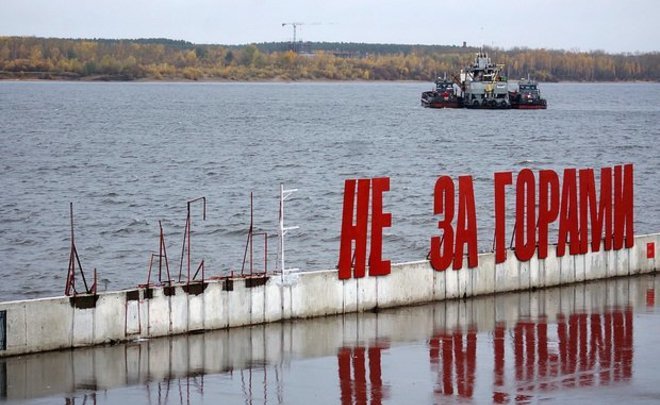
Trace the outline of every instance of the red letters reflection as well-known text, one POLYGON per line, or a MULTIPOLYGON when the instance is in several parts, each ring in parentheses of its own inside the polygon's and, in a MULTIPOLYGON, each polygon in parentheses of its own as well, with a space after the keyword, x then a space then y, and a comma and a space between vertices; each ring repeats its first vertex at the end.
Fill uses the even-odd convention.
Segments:
POLYGON ((381 373, 381 351, 390 348, 385 344, 377 344, 366 348, 363 346, 358 346, 353 348, 343 347, 339 349, 337 356, 341 397, 340 395, 342 405, 353 404, 359 405, 368 403, 377 405, 381 404, 383 399, 388 399, 388 387, 383 385, 381 373), (368 358, 369 384, 366 378, 367 360, 368 358))
POLYGON ((543 317, 537 321, 521 320, 516 323, 510 337, 514 358, 515 393, 507 392, 505 360, 506 340, 505 326, 502 322, 497 324, 493 334, 494 356, 494 380, 493 401, 497 403, 507 403, 512 397, 519 401, 531 400, 533 394, 569 388, 608 385, 613 382, 628 381, 632 376, 633 348, 633 322, 632 309, 628 308, 624 310, 616 309, 600 314, 572 314, 567 317, 561 313, 557 317, 557 325, 548 325, 543 317), (549 337, 549 328, 552 332, 553 326, 556 330, 557 341, 549 337))
POLYGON ((465 337, 460 330, 449 332, 443 331, 435 334, 429 341, 429 350, 431 367, 433 371, 437 373, 438 381, 434 391, 437 400, 441 401, 442 396, 450 396, 455 394, 460 397, 471 398, 473 394, 476 368, 476 356, 477 334, 475 329, 471 328, 465 337))

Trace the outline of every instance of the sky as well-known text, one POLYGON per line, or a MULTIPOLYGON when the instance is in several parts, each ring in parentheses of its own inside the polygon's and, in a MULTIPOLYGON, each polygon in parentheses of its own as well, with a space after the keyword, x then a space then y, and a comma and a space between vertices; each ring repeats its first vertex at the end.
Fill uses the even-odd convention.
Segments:
POLYGON ((488 46, 502 48, 523 47, 588 51, 601 50, 611 53, 660 51, 660 0, 495 0, 481 1, 411 0, 405 1, 373 0, 106 0, 0 0, 0 36, 24 36, 82 38, 166 38, 189 41, 198 44, 239 44, 290 41, 293 35, 293 27, 281 23, 302 23, 297 28, 297 39, 308 41, 449 45, 488 46))

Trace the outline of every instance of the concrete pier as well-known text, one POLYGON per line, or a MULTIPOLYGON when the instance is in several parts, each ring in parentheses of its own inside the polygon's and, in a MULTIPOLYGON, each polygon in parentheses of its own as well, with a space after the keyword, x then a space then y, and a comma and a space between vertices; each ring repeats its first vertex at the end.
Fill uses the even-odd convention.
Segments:
POLYGON ((61 297, 0 303, 0 357, 30 353, 210 330, 274 322, 281 320, 368 311, 374 309, 409 305, 512 291, 519 291, 564 285, 591 280, 656 272, 659 266, 655 251, 660 241, 660 233, 636 237, 634 247, 627 249, 591 252, 583 255, 556 257, 554 247, 550 247, 547 258, 541 261, 535 257, 526 262, 519 262, 512 251, 508 252, 506 262, 496 265, 493 253, 480 254, 478 267, 435 272, 427 260, 393 265, 391 274, 386 276, 339 280, 336 270, 294 273, 212 280, 201 283, 154 288, 146 288, 72 297, 61 297))
MULTIPOLYGON (((438 334, 452 335, 456 332, 491 333, 499 328, 515 329, 516 325, 540 320, 546 327, 580 314, 596 315, 631 308, 648 308, 645 291, 660 289, 660 279, 653 276, 609 279, 586 284, 574 284, 533 293, 491 295, 469 300, 447 300, 417 307, 316 318, 300 322, 281 322, 264 324, 250 328, 235 328, 212 331, 202 334, 191 334, 144 340, 125 344, 16 356, 0 359, 0 394, 4 392, 4 399, 17 401, 43 397, 109 390, 142 384, 147 391, 161 382, 217 374, 236 373, 253 369, 274 368, 297 359, 334 358, 341 348, 372 347, 381 341, 393 347, 410 342, 431 342, 438 334)), ((492 357, 492 343, 485 339, 480 344, 487 355, 479 359, 483 371, 476 371, 476 377, 485 380, 493 373, 487 365, 492 357)), ((277 382, 269 376, 268 384, 276 386, 277 382)), ((262 388, 263 382, 260 378, 257 384, 262 388)), ((581 377, 588 371, 580 369, 581 377)), ((335 361, 330 360, 331 366, 336 367, 335 361)), ((564 379, 573 375, 567 372, 564 379)))

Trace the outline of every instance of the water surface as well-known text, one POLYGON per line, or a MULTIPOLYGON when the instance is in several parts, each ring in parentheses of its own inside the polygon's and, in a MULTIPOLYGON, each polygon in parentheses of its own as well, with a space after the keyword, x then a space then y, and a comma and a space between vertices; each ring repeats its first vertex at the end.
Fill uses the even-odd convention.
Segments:
MULTIPOLYGON (((385 195, 385 209, 392 213, 392 227, 385 230, 383 257, 396 262, 424 259, 438 220, 432 216, 432 191, 437 176, 471 174, 475 183, 480 250, 489 250, 492 244, 492 178, 494 171, 530 169, 597 168, 624 163, 635 163, 635 233, 660 232, 660 141, 660 84, 541 84, 550 105, 547 111, 520 111, 431 110, 419 107, 420 95, 431 83, 118 83, 0 82, 0 277, 0 300, 60 295, 64 290, 69 254, 69 202, 74 202, 77 248, 86 273, 98 269, 100 290, 127 288, 146 282, 149 257, 160 248, 158 221, 162 220, 170 266, 175 278, 179 273, 187 201, 203 195, 208 199, 207 219, 203 222, 201 204, 192 205, 192 266, 204 259, 208 276, 241 270, 249 219, 249 193, 254 192, 255 229, 270 234, 268 269, 275 269, 279 187, 299 189, 286 203, 286 226, 301 226, 286 236, 286 266, 310 270, 335 268, 337 261, 344 180, 348 178, 390 176, 392 190, 385 195)), ((264 256, 260 242, 254 257, 264 256)))

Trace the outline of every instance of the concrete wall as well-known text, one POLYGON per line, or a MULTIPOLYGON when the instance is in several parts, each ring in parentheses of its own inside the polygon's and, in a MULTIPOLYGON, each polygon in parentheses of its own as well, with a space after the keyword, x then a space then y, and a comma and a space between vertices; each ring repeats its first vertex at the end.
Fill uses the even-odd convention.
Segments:
MULTIPOLYGON (((556 323, 559 316, 567 317, 578 313, 599 314, 615 308, 647 307, 644 291, 660 289, 660 276, 646 276, 634 278, 616 278, 589 284, 576 284, 529 293, 491 295, 471 300, 447 300, 428 305, 365 313, 352 313, 341 316, 319 317, 302 322, 280 322, 245 328, 222 329, 201 334, 192 334, 145 340, 123 344, 11 357, 0 360, 0 367, 6 370, 5 399, 17 401, 93 389, 97 391, 139 384, 148 386, 172 379, 246 370, 286 364, 292 359, 335 357, 339 348, 372 345, 379 342, 386 342, 392 345, 408 342, 423 342, 440 333, 471 330, 489 333, 502 324, 511 329, 520 320, 545 319, 548 324, 556 323)), ((268 384, 277 384, 270 375, 268 384)), ((258 384, 264 384, 260 377, 258 384)))
POLYGON ((141 289, 104 293, 94 296, 62 297, 0 303, 0 309, 6 317, 6 350, 0 350, 0 357, 58 349, 187 333, 197 331, 258 324, 296 318, 304 318, 362 311, 503 292, 525 290, 563 285, 595 279, 655 272, 658 268, 658 258, 647 259, 647 246, 652 243, 656 250, 660 244, 660 234, 637 236, 633 248, 616 251, 590 252, 584 255, 556 257, 554 247, 549 247, 548 258, 541 260, 534 258, 527 262, 518 262, 513 251, 509 251, 505 262, 496 265, 492 253, 480 254, 478 268, 436 272, 424 261, 393 265, 391 274, 383 277, 367 277, 360 279, 339 280, 335 270, 207 281, 203 284, 179 285, 167 288, 141 289))

